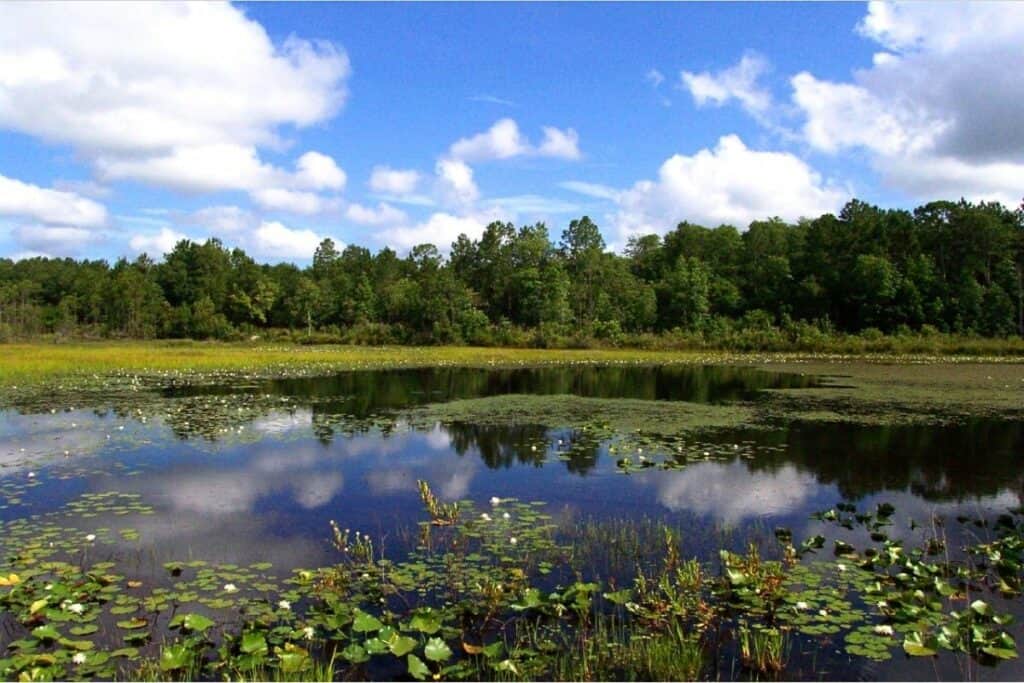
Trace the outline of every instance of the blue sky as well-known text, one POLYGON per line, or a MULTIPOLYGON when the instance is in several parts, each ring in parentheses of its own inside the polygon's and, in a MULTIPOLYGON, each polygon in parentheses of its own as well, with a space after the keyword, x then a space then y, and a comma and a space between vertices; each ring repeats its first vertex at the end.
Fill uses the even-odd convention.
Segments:
POLYGON ((1024 112, 1024 6, 1018 4, 682 3, 164 4, 6 4, 0 31, 0 256, 132 257, 143 251, 157 256, 179 239, 216 236, 265 260, 306 262, 319 239, 403 251, 430 241, 445 249, 461 231, 476 237, 490 220, 545 221, 556 238, 571 218, 587 213, 599 223, 609 245, 620 250, 631 235, 667 231, 680 221, 745 226, 773 214, 791 220, 837 210, 853 196, 886 206, 910 207, 934 199, 997 200, 1016 207, 1024 193, 1024 132, 1015 124, 1024 112))

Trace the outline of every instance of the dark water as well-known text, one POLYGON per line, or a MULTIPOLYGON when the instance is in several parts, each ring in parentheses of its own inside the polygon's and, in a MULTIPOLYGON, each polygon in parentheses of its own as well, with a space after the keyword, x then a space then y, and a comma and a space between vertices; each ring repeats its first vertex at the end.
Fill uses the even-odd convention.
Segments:
MULTIPOLYGON (((491 496, 545 501, 558 522, 655 519, 680 527, 687 552, 712 561, 721 547, 742 548, 749 537, 766 537, 777 525, 790 528, 797 539, 836 532, 809 516, 846 499, 868 507, 885 500, 913 519, 997 513, 1024 501, 1024 423, 980 420, 944 427, 890 427, 797 423, 766 429, 725 430, 693 438, 736 448, 737 456, 716 457, 675 471, 647 470, 623 476, 604 442, 568 449, 580 439, 569 429, 548 430, 534 425, 495 428, 464 424, 406 429, 385 419, 395 411, 425 403, 515 393, 568 394, 713 403, 756 400, 765 388, 802 388, 813 393, 815 378, 730 367, 563 367, 506 371, 447 369, 347 373, 332 378, 272 381, 246 386, 167 390, 163 410, 61 406, 53 413, 0 415, 0 521, 53 511, 86 492, 116 491, 139 494, 157 513, 130 522, 142 539, 125 545, 140 563, 189 558, 244 564, 266 560, 281 568, 322 566, 338 559, 327 541, 329 519, 373 534, 395 558, 411 547, 414 527, 423 514, 415 483, 423 478, 443 500, 470 498, 483 506, 491 496), (332 433, 328 425, 375 416, 386 429, 332 433), (205 428, 203 410, 184 412, 175 407, 198 398, 206 399, 217 433, 205 428), (239 398, 259 396, 263 402, 239 409, 239 398)), ((913 661, 899 653, 883 664, 839 658, 828 676, 843 678, 959 678, 964 675, 953 658, 913 661)), ((1017 679, 1024 675, 1022 665, 1011 662, 971 673, 982 678, 1017 679)), ((100 518, 93 523, 114 526, 118 520, 100 518)))

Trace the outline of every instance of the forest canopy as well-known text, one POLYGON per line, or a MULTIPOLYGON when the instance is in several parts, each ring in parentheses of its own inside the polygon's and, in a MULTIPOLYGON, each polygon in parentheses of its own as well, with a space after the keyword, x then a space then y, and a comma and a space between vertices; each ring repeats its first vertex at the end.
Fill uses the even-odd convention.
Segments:
POLYGON ((220 240, 180 241, 161 263, 146 255, 114 262, 52 258, 0 259, 0 340, 44 334, 141 338, 237 338, 272 329, 331 335, 355 343, 447 343, 500 344, 578 336, 613 339, 618 335, 683 331, 707 335, 732 326, 779 326, 798 322, 822 331, 863 332, 937 331, 995 337, 1024 334, 1024 209, 1008 210, 1002 204, 937 201, 909 210, 882 209, 854 199, 838 213, 788 223, 776 218, 751 223, 744 232, 732 226, 707 227, 684 222, 663 236, 652 234, 631 238, 621 255, 609 251, 597 225, 587 216, 571 221, 556 242, 544 224, 517 227, 494 221, 477 240, 459 236, 446 258, 434 244, 417 245, 403 258, 387 247, 375 253, 355 245, 340 250, 330 239, 321 242, 309 266, 259 264, 241 249, 227 249, 220 240))

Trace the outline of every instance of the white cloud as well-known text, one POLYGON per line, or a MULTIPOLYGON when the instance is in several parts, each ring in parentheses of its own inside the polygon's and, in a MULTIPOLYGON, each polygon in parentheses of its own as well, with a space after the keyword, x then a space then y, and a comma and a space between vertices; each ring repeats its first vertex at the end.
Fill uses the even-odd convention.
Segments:
POLYGON ((454 206, 469 206, 479 198, 479 190, 473 178, 473 169, 461 160, 441 159, 436 163, 435 169, 437 176, 435 188, 444 203, 454 206))
POLYGON ((544 139, 539 147, 535 147, 522 135, 516 122, 508 117, 498 121, 488 130, 468 138, 463 138, 452 144, 449 150, 449 156, 453 159, 467 162, 506 159, 522 156, 542 156, 575 160, 581 156, 578 146, 578 134, 572 129, 561 130, 553 127, 543 127, 544 139))
POLYGON ((737 135, 721 137, 715 149, 704 149, 691 156, 675 154, 662 164, 657 181, 641 180, 618 197, 617 230, 622 241, 634 234, 664 232, 683 220, 711 226, 727 223, 744 229, 751 221, 776 216, 789 220, 836 211, 849 197, 849 193, 826 182, 802 160, 788 153, 755 151, 748 148, 737 135))
POLYGON ((923 200, 960 197, 997 199, 1013 207, 1019 201, 1024 179, 1024 129, 1018 124, 1024 114, 1024 50, 1024 6, 1014 3, 871 3, 857 31, 882 47, 869 68, 854 72, 849 82, 824 81, 804 72, 792 78, 793 100, 804 117, 803 136, 813 147, 832 154, 852 147, 867 150, 871 162, 886 182, 923 200))
POLYGON ((16 227, 12 232, 13 237, 32 254, 55 256, 75 256, 81 248, 91 242, 100 241, 103 237, 89 230, 77 227, 39 225, 33 224, 16 227))
POLYGON ((172 251, 178 242, 188 237, 184 234, 165 227, 155 234, 137 234, 131 237, 129 244, 131 250, 135 253, 146 253, 154 257, 159 257, 172 251))
POLYGON ((379 233, 378 237, 385 243, 399 250, 406 250, 423 243, 432 243, 442 251, 447 251, 460 234, 465 234, 473 239, 480 238, 487 224, 493 220, 493 216, 475 214, 459 216, 444 212, 433 213, 426 221, 414 225, 393 227, 379 233))
POLYGON ((222 233, 236 233, 254 227, 257 219, 249 212, 237 206, 212 206, 191 213, 184 218, 184 222, 202 226, 210 230, 213 234, 218 235, 222 233))
POLYGON ((621 195, 621 191, 609 186, 599 184, 580 181, 566 181, 559 184, 561 187, 577 193, 596 198, 617 201, 621 195))
POLYGON ((107 154, 161 153, 176 147, 218 144, 263 145, 278 142, 276 127, 282 124, 305 126, 326 120, 336 112, 346 98, 345 81, 350 71, 346 54, 332 45, 291 38, 276 47, 261 26, 232 5, 211 3, 122 5, 118 3, 61 6, 27 2, 6 9, 0 33, 0 125, 40 137, 107 154))
POLYGON ((573 160, 581 159, 581 153, 578 146, 579 137, 576 131, 570 127, 564 131, 551 127, 543 127, 544 138, 536 153, 541 156, 573 160))
POLYGON ((517 123, 513 119, 505 118, 498 121, 488 130, 468 138, 462 138, 451 145, 449 152, 452 158, 464 161, 477 161, 495 159, 505 159, 526 154, 530 146, 520 133, 517 123))
POLYGON ((748 51, 737 64, 727 69, 712 73, 706 71, 699 73, 684 71, 680 74, 683 87, 689 91, 698 106, 710 105, 721 106, 733 99, 738 100, 744 108, 753 113, 765 112, 771 106, 771 94, 758 84, 758 79, 767 71, 768 63, 762 56, 748 51))
POLYGON ((346 217, 354 222, 367 225, 391 225, 403 223, 408 219, 404 212, 381 201, 376 208, 366 207, 359 204, 350 204, 346 210, 346 217))
POLYGON ((296 186, 316 190, 321 190, 325 189, 340 190, 345 186, 347 178, 345 173, 330 156, 312 151, 302 155, 296 162, 297 171, 295 180, 296 186))
POLYGON ((525 214, 535 216, 540 215, 563 214, 579 214, 583 213, 583 208, 578 204, 554 198, 533 194, 491 198, 481 203, 487 206, 517 214, 525 214))
POLYGON ((276 221, 270 222, 265 221, 254 231, 252 247, 261 255, 282 258, 306 259, 311 258, 322 238, 312 231, 307 229, 291 229, 276 221))
POLYGON ((651 68, 645 75, 645 80, 653 86, 651 87, 657 88, 664 82, 665 76, 657 69, 651 68))
POLYGON ((104 225, 107 219, 107 211, 103 205, 72 192, 42 188, 38 186, 0 175, 0 215, 8 215, 27 218, 49 224, 83 227, 98 227, 104 225))
POLYGON ((94 166, 101 180, 134 180, 185 191, 288 189, 338 190, 345 184, 344 172, 328 157, 312 151, 300 157, 294 174, 261 161, 258 147, 284 148, 279 128, 308 126, 331 118, 345 101, 349 62, 344 52, 331 44, 291 38, 276 46, 261 26, 227 3, 49 5, 44 3, 26 3, 11 7, 0 24, 0 127, 71 145, 94 166))
POLYGON ((285 211, 298 214, 312 215, 336 208, 338 204, 337 200, 327 199, 311 192, 291 190, 276 187, 252 191, 251 198, 264 209, 285 211))
POLYGON ((393 169, 387 166, 378 165, 373 168, 369 182, 370 188, 376 192, 398 195, 410 194, 414 192, 421 178, 421 174, 417 170, 405 169, 393 169))

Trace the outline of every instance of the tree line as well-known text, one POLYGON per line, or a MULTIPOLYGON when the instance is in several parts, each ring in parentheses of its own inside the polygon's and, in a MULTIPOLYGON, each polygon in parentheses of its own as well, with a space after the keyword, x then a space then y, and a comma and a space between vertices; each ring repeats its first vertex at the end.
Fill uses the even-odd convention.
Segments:
POLYGON ((387 247, 375 253, 355 245, 339 250, 329 238, 320 243, 309 266, 259 264, 241 249, 228 249, 217 238, 200 243, 182 239, 160 263, 145 255, 115 262, 48 258, 0 259, 0 340, 43 334, 141 338, 237 338, 276 330, 359 343, 544 344, 562 338, 618 339, 626 335, 680 333, 713 336, 729 329, 797 326, 820 331, 897 333, 924 330, 993 337, 1024 335, 1024 208, 1009 210, 999 203, 934 201, 912 210, 883 209, 854 199, 838 213, 788 223, 777 218, 752 222, 744 233, 729 224, 711 228, 684 222, 663 236, 652 234, 631 238, 621 255, 608 250, 597 225, 587 216, 571 221, 556 243, 543 223, 523 227, 494 221, 476 241, 461 234, 445 258, 434 244, 417 245, 403 258, 387 247))

